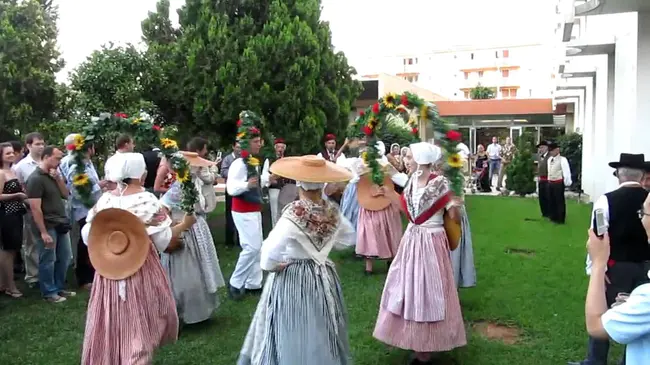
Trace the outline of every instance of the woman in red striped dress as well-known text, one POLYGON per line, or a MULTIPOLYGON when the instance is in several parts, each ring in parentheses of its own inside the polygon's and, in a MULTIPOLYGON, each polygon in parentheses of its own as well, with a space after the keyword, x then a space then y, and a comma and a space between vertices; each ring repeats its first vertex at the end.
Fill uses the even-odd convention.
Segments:
POLYGON ((411 364, 427 364, 431 357, 431 352, 442 352, 466 345, 466 335, 453 273, 443 215, 447 210, 453 219, 460 219, 458 208, 460 200, 452 195, 447 178, 432 173, 432 166, 441 156, 441 149, 426 142, 411 144, 413 160, 417 167, 405 189, 401 199, 402 206, 409 219, 409 224, 402 239, 396 256, 389 270, 382 296, 374 337, 391 346, 414 351, 417 355, 411 364))
POLYGON ((195 221, 192 215, 176 226, 171 227, 171 221, 154 195, 146 191, 142 185, 147 170, 143 156, 138 153, 123 153, 118 156, 120 171, 111 171, 111 181, 119 181, 117 189, 104 194, 89 213, 81 235, 89 248, 89 254, 96 271, 89 300, 81 363, 83 365, 143 365, 152 363, 154 350, 160 346, 177 340, 179 322, 169 281, 161 265, 158 252, 169 252, 179 247, 178 238, 182 232, 190 228, 195 221), (116 219, 107 219, 106 213, 129 211, 130 216, 141 221, 146 229, 140 240, 122 240, 117 250, 115 244, 109 241, 115 236, 124 236, 123 232, 134 226, 133 221, 126 224, 113 223, 116 219), (134 251, 138 251, 141 266, 132 266, 134 251), (99 237, 96 231, 105 230, 108 224, 113 231, 99 237))

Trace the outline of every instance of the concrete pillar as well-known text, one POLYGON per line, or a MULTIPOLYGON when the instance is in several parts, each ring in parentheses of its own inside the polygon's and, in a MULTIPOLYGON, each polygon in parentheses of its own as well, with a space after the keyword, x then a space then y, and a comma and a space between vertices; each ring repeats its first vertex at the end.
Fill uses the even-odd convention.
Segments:
POLYGON ((590 164, 586 165, 585 168, 594 170, 591 177, 594 181, 593 193, 589 195, 594 201, 601 195, 608 191, 605 183, 603 183, 608 168, 607 163, 607 142, 609 131, 607 118, 608 114, 608 55, 597 55, 596 78, 596 91, 595 96, 596 102, 594 118, 594 134, 593 145, 591 146, 593 159, 590 164))
POLYGON ((631 135, 631 143, 634 148, 634 152, 640 152, 645 153, 646 159, 650 159, 650 143, 647 142, 650 135, 650 12, 640 12, 638 16, 637 52, 636 85, 637 90, 636 99, 636 117, 630 131, 631 135))

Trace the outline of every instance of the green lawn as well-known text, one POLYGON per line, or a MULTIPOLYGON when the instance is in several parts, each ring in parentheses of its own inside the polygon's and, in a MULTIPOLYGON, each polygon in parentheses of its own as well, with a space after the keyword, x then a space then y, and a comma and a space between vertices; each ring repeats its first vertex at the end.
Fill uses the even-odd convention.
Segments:
MULTIPOLYGON (((587 280, 584 273, 585 233, 588 226, 589 206, 568 203, 567 225, 559 226, 540 220, 529 221, 524 218, 538 218, 537 201, 532 199, 469 196, 467 200, 473 235, 478 281, 477 288, 461 290, 462 309, 468 328, 469 345, 444 356, 443 364, 498 365, 565 364, 567 360, 581 359, 584 354, 586 342, 583 312, 587 280), (519 344, 509 345, 484 338, 470 329, 476 321, 492 321, 518 327, 523 333, 519 344), (506 253, 511 248, 533 250, 535 254, 525 255, 506 253)), ((56 365, 78 363, 83 336, 87 295, 81 295, 60 305, 49 305, 40 300, 37 291, 25 289, 28 297, 18 300, 3 297, 0 301, 0 364, 56 365)), ((229 300, 224 289, 221 293, 222 304, 214 318, 208 323, 185 328, 177 344, 160 349, 155 364, 234 364, 258 300, 253 296, 236 303, 229 300)), ((363 276, 363 263, 353 258, 350 253, 337 253, 332 256, 338 267, 349 312, 349 334, 356 365, 405 364, 408 352, 388 348, 371 337, 385 277, 383 264, 377 266, 381 274, 370 277, 363 276)), ((232 272, 238 251, 225 249, 221 242, 221 231, 215 228, 215 238, 222 269, 226 278, 232 272)), ((211 224, 219 226, 223 218, 216 216, 211 224)))

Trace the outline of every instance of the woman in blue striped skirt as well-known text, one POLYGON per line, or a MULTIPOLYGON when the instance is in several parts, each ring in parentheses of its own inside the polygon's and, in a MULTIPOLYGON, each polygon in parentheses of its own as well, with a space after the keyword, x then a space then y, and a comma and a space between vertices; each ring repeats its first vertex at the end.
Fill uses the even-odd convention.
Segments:
POLYGON ((345 248, 354 242, 355 233, 349 221, 341 215, 337 204, 322 198, 323 184, 347 181, 353 176, 347 170, 315 156, 281 158, 271 166, 271 173, 297 181, 300 198, 286 207, 276 225, 262 245, 261 254, 261 265, 269 274, 238 360, 237 365, 351 365, 351 358, 348 341, 347 318, 339 278, 333 263, 327 258, 332 248, 345 248))

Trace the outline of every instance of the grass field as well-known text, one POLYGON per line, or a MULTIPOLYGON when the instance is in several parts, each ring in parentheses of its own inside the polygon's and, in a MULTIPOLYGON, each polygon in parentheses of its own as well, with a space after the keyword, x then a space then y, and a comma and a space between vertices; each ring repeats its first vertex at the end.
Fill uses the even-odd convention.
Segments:
MULTIPOLYGON (((585 232, 588 226, 589 206, 569 202, 567 224, 559 226, 537 219, 539 215, 537 201, 532 199, 469 196, 467 202, 473 237, 478 280, 478 287, 461 290, 461 303, 468 330, 469 346, 441 356, 441 364, 494 365, 565 364, 567 360, 582 359, 587 341, 584 326, 584 298, 587 280, 584 274, 585 232), (484 337, 472 329, 473 323, 488 321, 518 328, 521 332, 518 343, 510 345, 484 337), (514 253, 517 249, 532 251, 524 254, 514 253)), ((57 306, 39 300, 38 291, 22 288, 28 296, 15 301, 7 297, 0 298, 0 365, 42 365, 78 364, 83 336, 87 295, 83 294, 57 306)), ((201 364, 234 365, 257 302, 257 297, 249 296, 242 302, 229 301, 224 290, 220 293, 222 304, 212 321, 184 329, 178 342, 159 351, 154 363, 168 365, 201 364)), ((376 265, 380 274, 370 277, 363 276, 363 263, 348 253, 335 253, 332 258, 337 264, 349 313, 349 334, 356 365, 390 365, 405 364, 409 355, 406 351, 390 349, 371 337, 385 277, 384 265, 376 265)), ((227 278, 233 270, 238 250, 225 248, 221 242, 222 230, 215 228, 214 234, 222 270, 227 278)), ((211 223, 215 227, 221 226, 223 218, 216 215, 211 223)))

